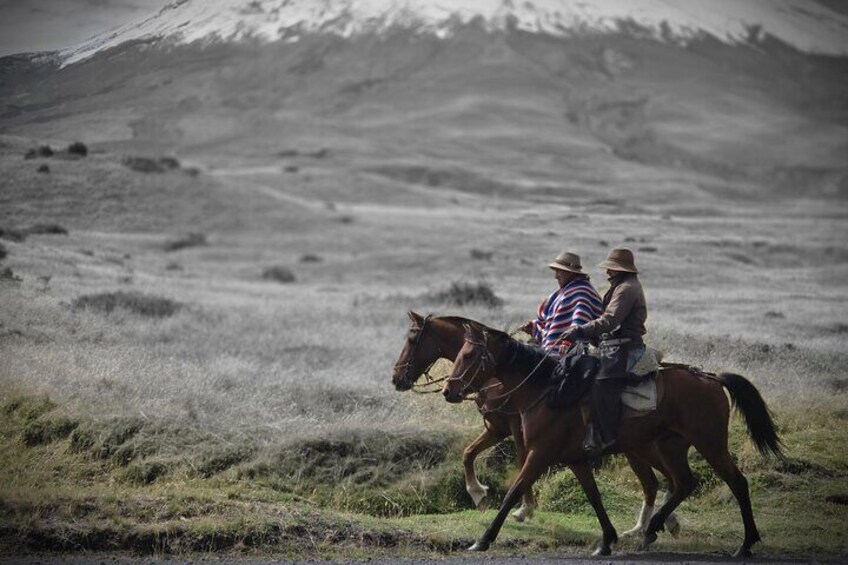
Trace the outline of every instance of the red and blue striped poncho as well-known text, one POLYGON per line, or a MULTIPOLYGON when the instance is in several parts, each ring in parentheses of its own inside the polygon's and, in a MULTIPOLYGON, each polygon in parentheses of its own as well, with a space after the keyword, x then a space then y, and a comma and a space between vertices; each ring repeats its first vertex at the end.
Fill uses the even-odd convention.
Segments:
POLYGON ((553 292, 539 307, 537 317, 533 323, 533 336, 538 344, 549 354, 556 357, 560 357, 562 344, 559 342, 561 334, 571 326, 581 326, 603 314, 603 306, 601 297, 587 278, 576 278, 563 287, 553 292))

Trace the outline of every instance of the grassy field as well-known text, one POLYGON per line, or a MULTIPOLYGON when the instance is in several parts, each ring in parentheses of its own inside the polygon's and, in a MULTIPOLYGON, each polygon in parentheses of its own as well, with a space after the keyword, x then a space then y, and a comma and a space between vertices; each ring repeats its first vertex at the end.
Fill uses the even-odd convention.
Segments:
MULTIPOLYGON (((592 267, 617 245, 634 249, 649 303, 649 341, 675 361, 744 374, 760 389, 775 414, 789 459, 763 462, 733 420, 733 450, 749 480, 763 541, 760 555, 839 560, 848 556, 848 511, 843 502, 848 478, 848 247, 844 59, 810 57, 776 46, 748 50, 697 41, 684 48, 622 34, 555 39, 517 31, 491 35, 473 25, 448 40, 403 34, 346 41, 318 35, 295 43, 121 48, 57 73, 46 67, 22 74, 4 66, 0 94, 0 508, 2 551, 116 549, 165 553, 222 550, 296 556, 442 555, 465 547, 483 531, 494 511, 474 512, 461 480, 460 453, 483 425, 474 407, 393 390, 389 377, 407 328, 406 310, 467 316, 509 330, 527 320, 555 283, 546 263, 567 247, 592 267), (500 302, 458 302, 455 284, 488 288, 500 302), (64 150, 76 138, 89 143, 85 158, 64 150)), ((493 552, 587 554, 600 531, 571 475, 553 469, 537 486, 542 511, 528 524, 508 523, 493 552)), ((695 453, 690 455, 703 485, 681 508, 681 538, 661 537, 656 551, 726 553, 737 548, 742 529, 736 504, 695 453)), ((619 458, 598 472, 603 497, 619 532, 632 527, 641 502, 636 480, 619 458)), ((478 462, 494 508, 514 475, 512 447, 507 441, 478 462)), ((607 285, 601 273, 589 268, 601 292, 607 285)), ((619 550, 633 553, 637 542, 627 540, 619 550)))
MULTIPOLYGON (((397 185, 413 202, 367 198, 351 201, 327 196, 334 183, 344 185, 346 168, 324 163, 310 173, 319 187, 313 195, 264 168, 228 166, 227 171, 143 173, 127 168, 121 155, 104 147, 85 159, 48 159, 49 175, 21 157, 31 140, 5 136, 0 149, 2 250, 0 292, 0 535, 4 552, 38 549, 179 552, 222 550, 296 556, 443 554, 464 548, 484 530, 494 511, 474 512, 461 480, 461 448, 481 430, 482 421, 472 406, 451 407, 439 397, 395 392, 388 378, 403 341, 408 309, 471 317, 510 330, 529 317, 554 282, 545 264, 566 245, 582 253, 588 266, 601 261, 610 247, 623 244, 634 248, 650 302, 649 339, 673 360, 745 374, 758 386, 773 410, 789 457, 786 462, 761 460, 734 419, 733 450, 749 480, 763 541, 756 549, 761 555, 840 560, 848 550, 848 506, 828 501, 848 494, 848 355, 845 351, 848 260, 844 203, 800 198, 771 203, 712 200, 709 209, 668 202, 654 211, 580 197, 568 205, 540 205, 459 193, 435 206, 421 207, 415 189, 397 185), (504 301, 501 306, 452 303, 451 283, 480 283, 504 301), (66 228, 67 234, 38 233, 47 222, 66 228)), ((493 551, 587 553, 600 531, 571 474, 552 470, 537 486, 542 511, 528 524, 508 523, 493 551)), ((661 537, 657 551, 727 553, 738 545, 742 530, 737 505, 696 454, 689 455, 703 485, 680 509, 684 530, 679 538, 661 537)), ((619 532, 632 527, 640 504, 638 484, 622 460, 613 459, 599 473, 602 494, 619 532)), ((492 485, 492 508, 514 474, 512 446, 506 442, 478 463, 482 482, 492 485)), ((635 551, 636 541, 621 541, 620 551, 635 551)))

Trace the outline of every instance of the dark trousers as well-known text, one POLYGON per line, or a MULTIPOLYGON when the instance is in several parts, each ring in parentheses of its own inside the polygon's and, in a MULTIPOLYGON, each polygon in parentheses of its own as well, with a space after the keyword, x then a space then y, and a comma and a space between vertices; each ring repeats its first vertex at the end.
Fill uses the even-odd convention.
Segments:
POLYGON ((626 384, 625 379, 615 378, 596 379, 591 392, 591 397, 593 412, 593 419, 602 442, 606 444, 617 439, 621 410, 621 393, 626 384))
POLYGON ((621 394, 623 389, 627 384, 627 369, 628 355, 631 348, 642 345, 632 342, 621 344, 601 341, 600 346, 600 371, 596 378, 591 394, 593 413, 593 421, 601 440, 604 444, 617 440, 621 409, 621 394))

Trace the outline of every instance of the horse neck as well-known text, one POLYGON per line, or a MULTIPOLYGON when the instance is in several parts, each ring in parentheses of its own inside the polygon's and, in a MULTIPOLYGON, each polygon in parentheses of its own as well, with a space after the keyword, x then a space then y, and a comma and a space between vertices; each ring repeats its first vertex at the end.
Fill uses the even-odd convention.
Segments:
MULTIPOLYGON (((496 364, 496 377, 501 383, 511 398, 513 406, 520 410, 527 408, 539 401, 540 397, 546 392, 547 385, 537 384, 544 381, 536 375, 530 376, 529 372, 518 369, 502 359, 504 345, 500 347, 489 347, 489 352, 496 364)), ((533 366, 534 371, 541 371, 545 368, 533 366)))

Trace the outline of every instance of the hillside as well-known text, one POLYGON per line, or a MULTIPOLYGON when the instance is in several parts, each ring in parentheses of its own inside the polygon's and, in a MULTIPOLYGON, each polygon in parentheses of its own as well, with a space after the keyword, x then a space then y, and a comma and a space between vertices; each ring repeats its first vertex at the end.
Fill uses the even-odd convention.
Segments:
MULTIPOLYGON (((404 34, 362 35, 350 40, 320 34, 294 43, 251 43, 177 47, 134 44, 118 47, 60 71, 51 63, 21 71, 17 60, 6 60, 0 104, 0 131, 48 140, 84 138, 95 146, 176 153, 209 169, 237 161, 266 166, 283 165, 287 155, 329 155, 294 165, 387 179, 392 182, 475 192, 493 190, 502 196, 563 199, 586 190, 601 198, 634 193, 653 201, 665 199, 664 183, 697 199, 705 194, 842 196, 848 190, 843 156, 848 149, 846 59, 807 56, 775 43, 763 51, 705 40, 682 48, 622 34, 564 39, 521 32, 493 33, 471 23, 449 39, 404 34), (681 181, 679 172, 694 173, 692 180, 681 181)), ((326 197, 345 199, 361 197, 340 192, 326 197)), ((402 198, 394 189, 387 198, 402 198)))

